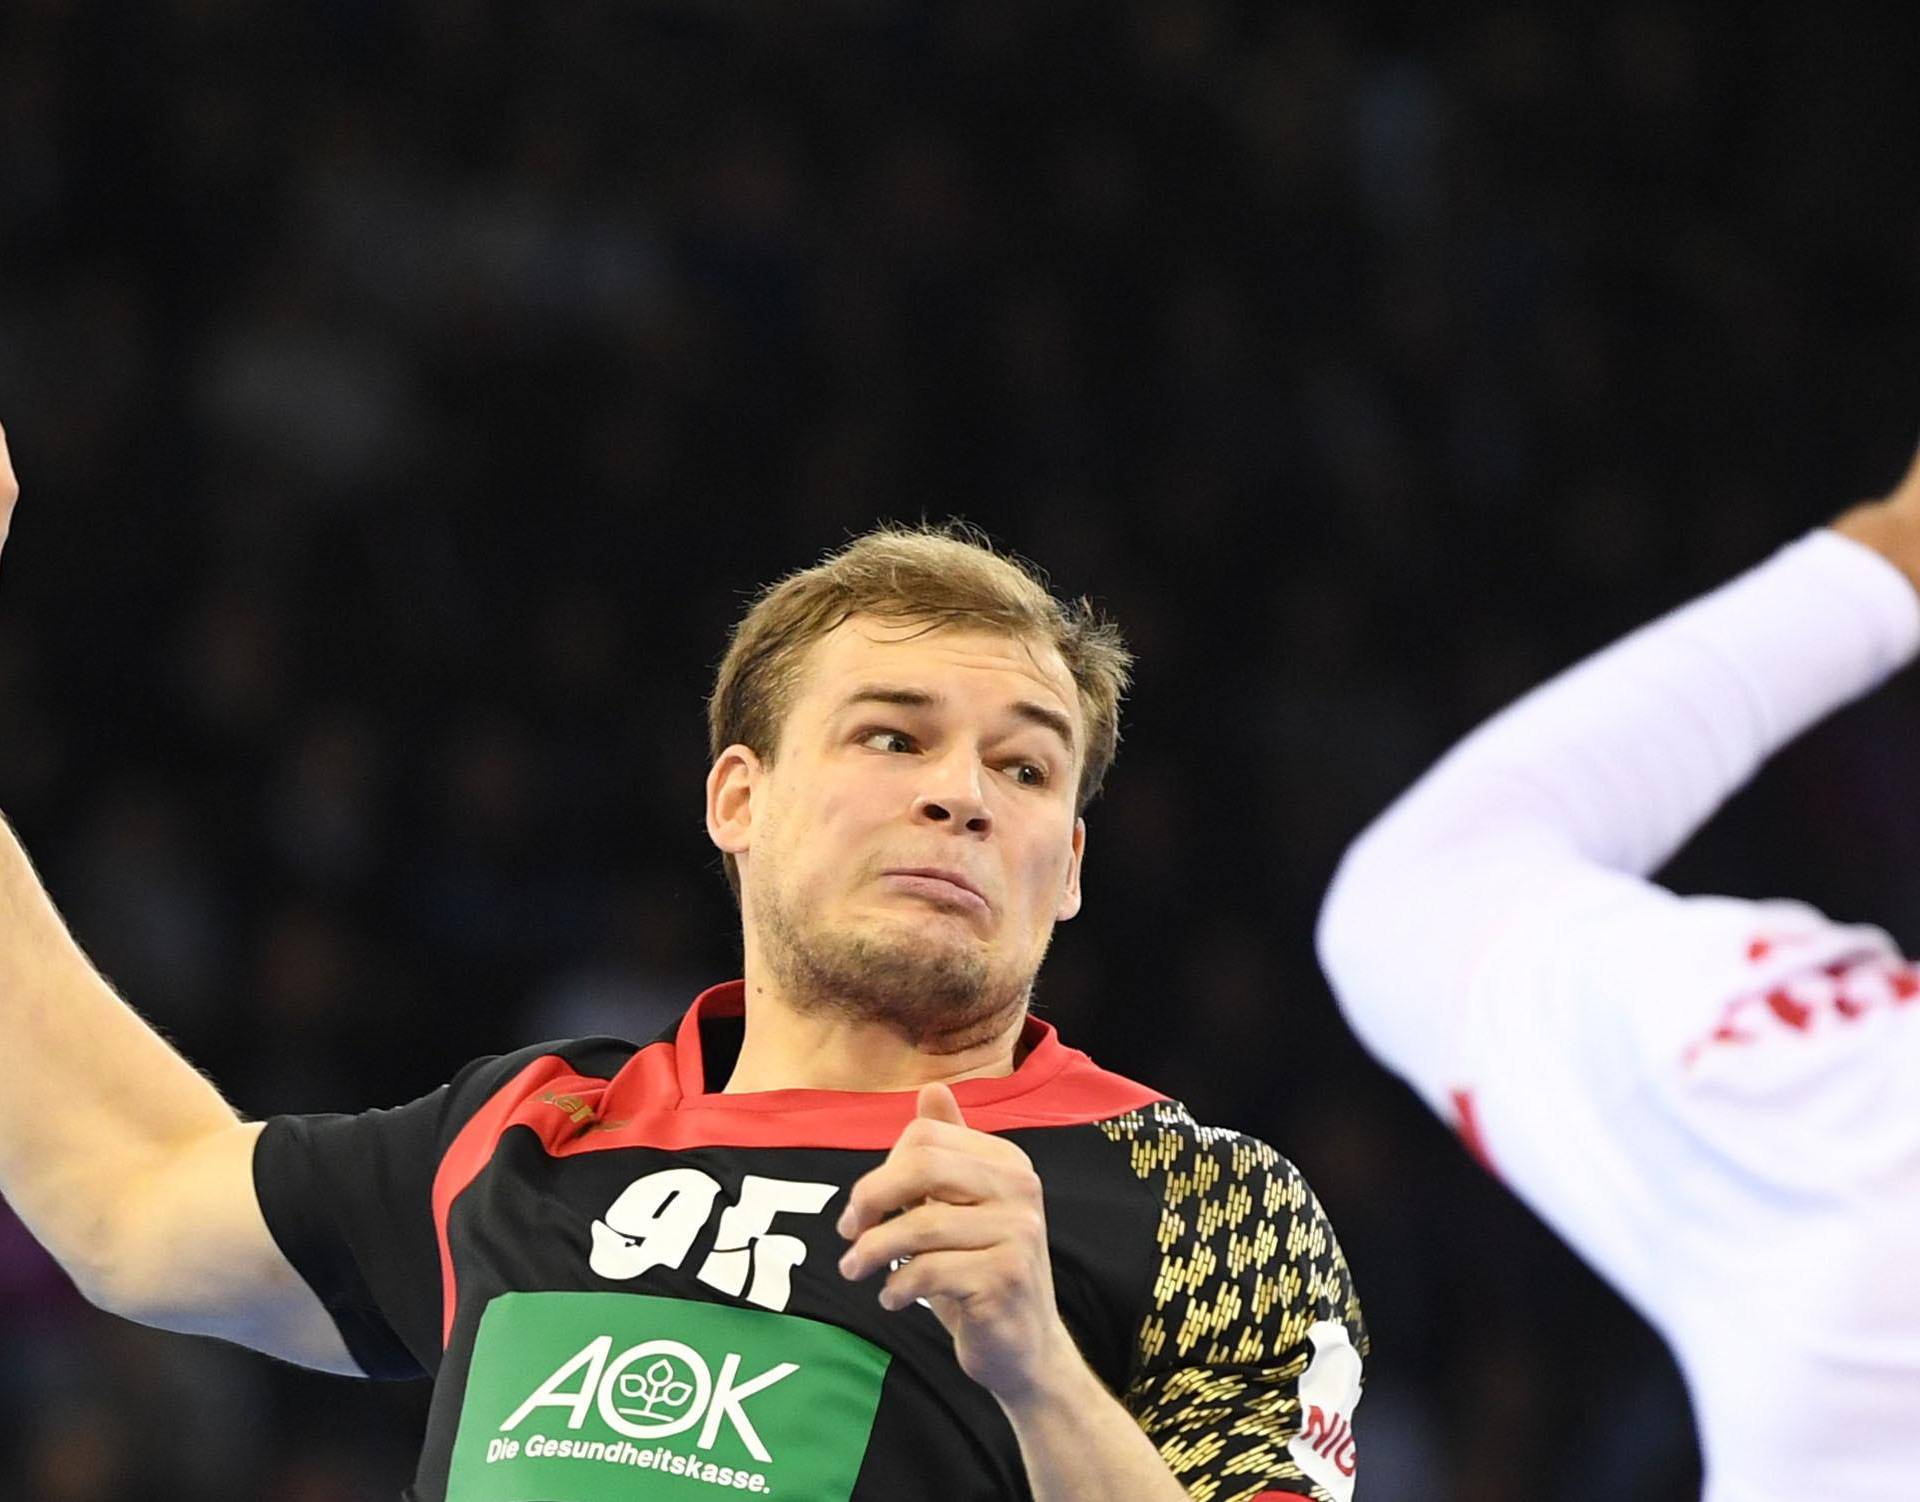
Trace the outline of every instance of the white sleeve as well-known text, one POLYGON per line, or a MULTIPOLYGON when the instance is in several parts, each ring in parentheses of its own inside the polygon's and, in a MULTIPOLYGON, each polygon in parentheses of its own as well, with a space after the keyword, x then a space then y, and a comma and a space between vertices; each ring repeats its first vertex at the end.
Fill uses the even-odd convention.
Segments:
MULTIPOLYGON (((1528 695, 1465 739, 1370 827, 1347 852, 1322 908, 1317 937, 1322 964, 1355 1031, 1522 1190, 1571 1174, 1634 1176, 1626 1151, 1594 1156, 1596 1141, 1619 1142, 1624 1114, 1642 1121, 1720 1090, 1747 1099, 1798 1087, 1780 1073, 1822 1068, 1810 1050, 1741 1053, 1740 1074, 1719 1078, 1720 1056, 1739 1054, 1748 1026, 1788 1028, 1811 987, 1848 1008, 1863 1004, 1835 990, 1850 965, 1862 996, 1908 985, 1891 944, 1877 930, 1836 926, 1802 904, 1677 897, 1646 880, 1779 747, 1831 711, 1872 689, 1920 650, 1920 595, 1881 555, 1823 529, 1785 548, 1759 567, 1629 636, 1528 695)), ((1615 1202, 1638 1191, 1622 1181, 1615 1202)))

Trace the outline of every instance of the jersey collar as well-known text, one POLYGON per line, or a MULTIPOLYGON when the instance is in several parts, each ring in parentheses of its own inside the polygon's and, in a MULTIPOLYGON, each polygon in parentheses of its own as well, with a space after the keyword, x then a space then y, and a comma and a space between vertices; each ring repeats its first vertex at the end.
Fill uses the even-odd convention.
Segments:
MULTIPOLYGON (((750 1111, 776 1111, 833 1106, 857 1110, 864 1105, 882 1105, 888 1118, 898 1114, 900 1101, 914 1101, 918 1091, 865 1092, 812 1089, 784 1089, 734 1094, 709 1089, 702 1033, 702 1023, 745 1016, 745 985, 742 979, 716 984, 699 995, 681 1021, 675 1036, 676 1067, 682 1106, 750 1111)), ((1077 1062, 1092 1065, 1085 1054, 1062 1044, 1053 1025, 1028 1015, 1020 1036, 1021 1062, 1010 1075, 959 1080, 951 1087, 961 1108, 993 1106, 1040 1090, 1077 1062)))

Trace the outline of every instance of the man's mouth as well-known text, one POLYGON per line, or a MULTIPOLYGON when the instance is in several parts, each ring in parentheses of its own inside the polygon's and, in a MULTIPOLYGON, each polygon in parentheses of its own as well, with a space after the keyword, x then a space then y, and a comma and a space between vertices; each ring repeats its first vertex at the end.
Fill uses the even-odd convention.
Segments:
POLYGON ((924 897, 935 902, 961 909, 984 912, 991 908, 980 889, 961 873, 945 868, 922 867, 890 869, 882 873, 882 879, 896 890, 924 897))

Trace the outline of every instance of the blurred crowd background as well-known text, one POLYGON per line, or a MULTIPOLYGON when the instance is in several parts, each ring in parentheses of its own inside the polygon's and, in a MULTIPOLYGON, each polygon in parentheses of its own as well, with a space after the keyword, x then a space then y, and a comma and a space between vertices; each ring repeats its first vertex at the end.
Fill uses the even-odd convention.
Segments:
MULTIPOLYGON (((1365 1502, 1680 1502, 1699 1484, 1685 1396, 1660 1346, 1349 1040, 1312 961, 1314 907, 1346 840, 1456 734, 1540 677, 1893 480, 1920 425, 1920 46, 1814 3, 1496 8, 1165 0, 819 0, 816 4, 311 0, 261 9, 231 0, 10 0, 0 7, 0 408, 26 492, 0 574, 0 802, 102 969, 249 1113, 371 1107, 420 1095, 471 1056, 587 1031, 652 1037, 704 984, 737 972, 736 921, 700 819, 705 684, 750 591, 880 518, 968 516, 1119 616, 1142 659, 1124 750, 1091 824, 1087 911, 1056 940, 1038 1003, 1073 1042, 1287 1151, 1326 1200, 1358 1277, 1376 1341, 1359 1427, 1365 1502)), ((218 1344, 150 1334, 87 1309, 0 1206, 0 1495, 38 1502, 331 1502, 395 1496, 409 1473, 426 1391, 307 1376, 218 1344)), ((1920 700, 1909 685, 1839 719, 1781 761, 1669 873, 1687 889, 1798 895, 1920 941, 1920 700)))

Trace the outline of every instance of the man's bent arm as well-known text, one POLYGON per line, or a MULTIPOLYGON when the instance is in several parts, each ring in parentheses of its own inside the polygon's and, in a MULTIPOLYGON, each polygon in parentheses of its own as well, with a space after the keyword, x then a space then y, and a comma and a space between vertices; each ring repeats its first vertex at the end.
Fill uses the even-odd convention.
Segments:
POLYGON ((325 1369, 357 1372, 328 1316, 280 1252, 262 1219, 250 1173, 257 1125, 243 1124, 214 1088, 117 997, 71 938, 12 831, 0 819, 0 1044, 9 1062, 7 1087, 0 1091, 0 1192, 91 1301, 126 1317, 167 1328, 220 1335, 325 1369))
MULTIPOLYGON (((94 1303, 146 1323, 232 1338, 310 1366, 358 1372, 330 1318, 276 1246, 261 1215, 251 1176, 252 1148, 261 1127, 243 1123, 210 1085, 114 994, 71 937, 12 830, 0 818, 0 1052, 7 1074, 0 1096, 0 1194, 94 1303)), ((18 491, 0 432, 0 539, 4 538, 18 491)))
MULTIPOLYGON (((1908 580, 1873 552, 1890 552, 1860 530, 1850 540, 1819 530, 1732 582, 1623 639, 1520 700, 1463 741, 1363 834, 1348 851, 1322 909, 1318 934, 1322 962, 1357 1029, 1388 1059, 1434 1054, 1445 1006, 1410 1013, 1406 997, 1456 1001, 1480 954, 1516 912, 1588 872, 1643 876, 1665 861, 1772 753, 1825 715, 1876 687, 1920 647, 1920 605, 1908 580)), ((1920 533, 1920 525, 1894 529, 1875 508, 1861 508, 1889 538, 1920 533)), ((1912 474, 1886 508, 1911 491, 1920 510, 1920 482, 1912 474)))

